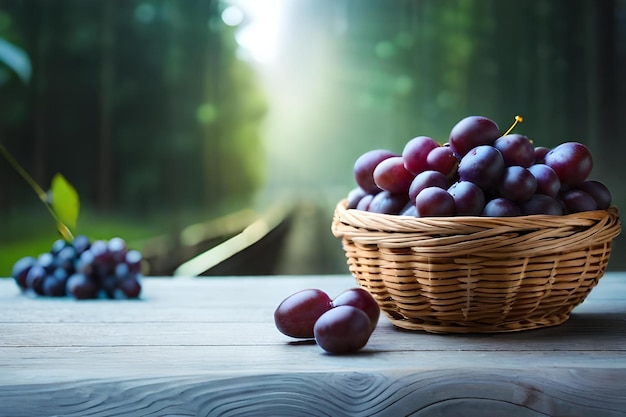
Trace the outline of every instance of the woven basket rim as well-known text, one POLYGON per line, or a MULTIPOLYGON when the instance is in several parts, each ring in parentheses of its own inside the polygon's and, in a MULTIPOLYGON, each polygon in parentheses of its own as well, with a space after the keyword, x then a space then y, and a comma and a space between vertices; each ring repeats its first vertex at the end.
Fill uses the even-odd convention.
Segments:
POLYGON ((371 231, 401 233, 426 232, 445 234, 457 234, 463 231, 474 232, 485 229, 501 228, 512 231, 521 230, 569 227, 588 227, 601 222, 611 223, 615 222, 619 223, 619 211, 616 206, 612 206, 608 209, 582 212, 563 215, 542 215, 544 214, 504 217, 464 216, 438 217, 418 217, 377 213, 354 209, 346 209, 347 199, 341 199, 336 206, 332 229, 336 237, 342 237, 342 231, 336 226, 340 223, 365 230, 371 231))

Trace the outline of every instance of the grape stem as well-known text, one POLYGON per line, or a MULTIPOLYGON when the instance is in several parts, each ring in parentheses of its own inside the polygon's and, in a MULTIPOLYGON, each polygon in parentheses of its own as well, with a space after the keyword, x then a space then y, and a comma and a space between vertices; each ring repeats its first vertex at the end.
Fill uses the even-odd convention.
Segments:
POLYGON ((45 206, 57 224, 57 228, 62 237, 67 241, 73 241, 73 235, 67 226, 61 221, 56 213, 48 202, 47 198, 47 194, 26 171, 17 161, 5 147, 0 142, 0 152, 12 167, 28 184, 35 192, 40 200, 45 206))
POLYGON ((509 128, 502 136, 505 136, 509 134, 514 128, 517 124, 523 122, 523 117, 516 114, 514 122, 509 128))

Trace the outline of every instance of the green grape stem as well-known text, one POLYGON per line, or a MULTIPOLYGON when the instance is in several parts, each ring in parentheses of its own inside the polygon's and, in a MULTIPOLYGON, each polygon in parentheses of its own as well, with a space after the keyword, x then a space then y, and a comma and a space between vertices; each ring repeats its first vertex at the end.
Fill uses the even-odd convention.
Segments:
POLYGON ((0 152, 12 167, 27 183, 35 192, 40 200, 45 206, 57 224, 57 228, 62 237, 67 241, 73 241, 73 236, 70 230, 60 219, 47 200, 47 194, 26 171, 17 161, 5 147, 0 142, 0 152))

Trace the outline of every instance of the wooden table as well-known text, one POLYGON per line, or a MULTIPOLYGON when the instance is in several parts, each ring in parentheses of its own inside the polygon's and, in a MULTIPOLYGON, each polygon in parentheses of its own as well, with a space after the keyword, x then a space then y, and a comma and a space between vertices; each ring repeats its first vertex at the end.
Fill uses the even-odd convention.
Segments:
POLYGON ((30 298, 20 294, 12 280, 0 279, 0 416, 230 416, 249 415, 272 416, 406 416, 626 416, 626 273, 608 273, 565 325, 510 334, 480 335, 439 335, 398 330, 384 317, 363 351, 349 356, 331 356, 312 343, 298 343, 275 330, 272 313, 282 298, 307 287, 321 288, 333 296, 356 284, 350 276, 166 278, 146 278, 141 301, 103 300, 77 301, 72 299, 30 298))

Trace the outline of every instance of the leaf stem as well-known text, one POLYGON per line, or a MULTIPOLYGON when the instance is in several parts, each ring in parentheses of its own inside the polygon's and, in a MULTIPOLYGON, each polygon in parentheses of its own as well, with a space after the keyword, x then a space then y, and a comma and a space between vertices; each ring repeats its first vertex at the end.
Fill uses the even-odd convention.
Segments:
POLYGON ((0 152, 12 167, 28 184, 35 192, 40 200, 46 207, 49 212, 57 223, 57 228, 59 232, 66 241, 70 241, 73 240, 73 235, 69 229, 59 218, 48 202, 47 199, 47 194, 26 171, 17 161, 5 147, 0 142, 0 152))

